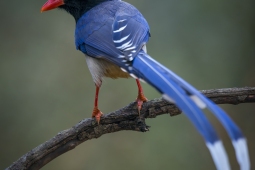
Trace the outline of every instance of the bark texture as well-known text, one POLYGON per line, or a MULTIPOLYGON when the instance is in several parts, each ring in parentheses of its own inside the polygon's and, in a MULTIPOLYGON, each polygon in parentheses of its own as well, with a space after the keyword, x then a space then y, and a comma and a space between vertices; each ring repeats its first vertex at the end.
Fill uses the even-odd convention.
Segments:
MULTIPOLYGON (((94 119, 90 118, 84 119, 69 129, 61 131, 55 136, 51 139, 33 149, 24 155, 6 169, 11 170, 39 169, 55 158, 68 151, 73 149, 80 144, 86 141, 94 138, 98 138, 104 134, 111 133, 123 130, 131 130, 135 131, 144 132, 148 131, 148 127, 145 123, 145 118, 154 118, 160 115, 165 114, 170 114, 170 116, 174 116, 180 114, 181 112, 176 106, 165 101, 163 98, 151 100, 143 104, 140 117, 138 116, 136 102, 131 103, 125 107, 111 113, 106 114, 102 117, 99 126, 94 119)), ((247 87, 243 88, 227 88, 223 89, 203 90, 200 92, 212 100, 217 104, 232 104, 236 105, 242 103, 250 103, 255 102, 255 87, 247 87)))

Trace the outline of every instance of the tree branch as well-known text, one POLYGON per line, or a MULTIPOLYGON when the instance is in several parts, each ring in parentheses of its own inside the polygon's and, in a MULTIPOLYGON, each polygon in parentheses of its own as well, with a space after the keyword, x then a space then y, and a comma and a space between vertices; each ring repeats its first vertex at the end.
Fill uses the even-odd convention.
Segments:
MULTIPOLYGON (((168 113, 172 116, 180 114, 181 112, 176 106, 167 102, 162 99, 154 99, 143 104, 140 117, 138 117, 136 104, 135 102, 131 103, 127 106, 121 109, 105 115, 101 118, 100 125, 98 125, 94 119, 90 118, 84 119, 69 129, 59 132, 56 136, 42 144, 33 149, 24 155, 11 165, 7 170, 12 170, 17 169, 21 170, 30 169, 38 169, 42 167, 55 158, 68 151, 73 149, 80 144, 90 139, 97 138, 104 134, 111 133, 123 130, 130 130, 144 132, 148 131, 148 127, 145 123, 145 118, 155 118, 156 116, 168 113)), ((242 103, 250 103, 255 102, 255 87, 247 87, 243 88, 232 88, 209 90, 202 90, 201 92, 217 104, 232 104, 236 105, 242 103)))

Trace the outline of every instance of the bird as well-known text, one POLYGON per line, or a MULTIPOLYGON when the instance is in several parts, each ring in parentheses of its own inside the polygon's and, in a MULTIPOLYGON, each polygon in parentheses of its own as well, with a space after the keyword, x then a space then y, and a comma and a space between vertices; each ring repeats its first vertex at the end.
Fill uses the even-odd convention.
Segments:
POLYGON ((103 77, 107 77, 115 79, 133 77, 136 81, 138 88, 138 96, 136 100, 139 114, 143 104, 147 99, 144 94, 140 82, 145 82, 149 84, 162 94, 164 99, 174 104, 181 109, 204 139, 217 169, 220 170, 227 170, 231 169, 226 151, 214 128, 204 114, 203 110, 206 108, 211 111, 222 124, 226 130, 232 142, 239 165, 241 170, 250 170, 250 165, 247 141, 240 129, 223 110, 209 99, 207 98, 191 85, 169 69, 151 57, 147 52, 146 44, 151 38, 149 24, 139 10, 129 3, 119 0, 49 0, 42 6, 41 11, 42 12, 58 8, 67 12, 73 16, 76 24, 75 33, 75 48, 85 54, 86 61, 96 87, 94 106, 92 113, 98 123, 100 122, 100 118, 103 114, 98 107, 98 97, 103 77))

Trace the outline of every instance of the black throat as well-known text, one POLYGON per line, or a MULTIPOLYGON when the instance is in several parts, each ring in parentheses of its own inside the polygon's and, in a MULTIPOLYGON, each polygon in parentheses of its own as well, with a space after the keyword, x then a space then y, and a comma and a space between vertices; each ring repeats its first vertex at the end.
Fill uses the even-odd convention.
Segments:
POLYGON ((76 22, 77 22, 80 17, 85 13, 94 7, 98 5, 103 2, 108 1, 112 1, 110 0, 65 0, 65 4, 63 5, 58 7, 58 8, 63 9, 69 13, 73 16, 76 22))

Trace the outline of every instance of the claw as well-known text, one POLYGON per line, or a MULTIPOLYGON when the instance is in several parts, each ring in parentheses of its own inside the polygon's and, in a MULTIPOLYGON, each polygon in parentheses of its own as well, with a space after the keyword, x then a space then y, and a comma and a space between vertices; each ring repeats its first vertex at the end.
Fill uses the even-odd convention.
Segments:
POLYGON ((103 114, 97 107, 94 107, 92 115, 92 119, 94 116, 98 124, 100 123, 100 119, 103 114))
POLYGON ((136 98, 137 103, 137 107, 139 116, 140 116, 140 111, 144 102, 148 101, 148 100, 144 95, 143 93, 139 93, 137 99, 136 98))
POLYGON ((136 100, 137 102, 138 113, 140 117, 140 111, 142 107, 144 101, 145 102, 149 100, 144 96, 142 87, 138 79, 136 79, 136 81, 138 88, 138 96, 136 100))

